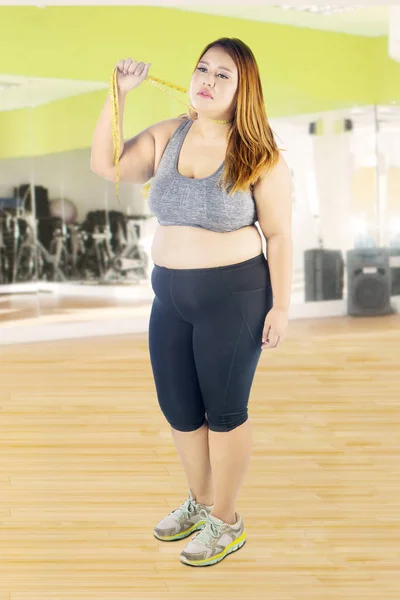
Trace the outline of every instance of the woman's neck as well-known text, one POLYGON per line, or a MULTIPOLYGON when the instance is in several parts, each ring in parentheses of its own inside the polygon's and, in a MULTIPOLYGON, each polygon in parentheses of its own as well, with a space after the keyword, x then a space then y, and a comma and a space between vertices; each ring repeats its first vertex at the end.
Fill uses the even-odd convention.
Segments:
POLYGON ((211 119, 204 117, 199 116, 193 123, 192 128, 196 134, 202 138, 205 143, 212 142, 210 143, 215 143, 219 141, 226 142, 227 138, 231 125, 232 124, 222 124, 213 122, 211 119))

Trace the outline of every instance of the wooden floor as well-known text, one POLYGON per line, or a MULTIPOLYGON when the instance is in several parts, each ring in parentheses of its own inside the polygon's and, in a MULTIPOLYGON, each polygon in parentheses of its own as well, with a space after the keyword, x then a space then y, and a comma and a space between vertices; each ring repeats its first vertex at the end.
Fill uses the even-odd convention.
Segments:
POLYGON ((179 553, 189 539, 166 544, 153 537, 153 526, 187 497, 187 483, 166 422, 158 406, 145 335, 77 340, 1 347, 0 460, 0 600, 230 600, 400 600, 400 318, 396 315, 375 318, 337 318, 290 321, 287 338, 278 350, 263 351, 254 381, 249 406, 254 435, 252 461, 236 507, 243 516, 248 535, 247 544, 218 564, 207 568, 188 567, 179 562, 179 553))
POLYGON ((75 314, 77 319, 86 318, 96 319, 99 310, 104 312, 108 309, 115 314, 117 309, 132 308, 149 304, 149 301, 132 298, 120 298, 65 296, 49 293, 33 293, 29 294, 0 295, 0 341, 1 339, 1 327, 8 323, 22 325, 35 319, 39 325, 41 319, 52 316, 54 322, 62 322, 64 316, 75 314))

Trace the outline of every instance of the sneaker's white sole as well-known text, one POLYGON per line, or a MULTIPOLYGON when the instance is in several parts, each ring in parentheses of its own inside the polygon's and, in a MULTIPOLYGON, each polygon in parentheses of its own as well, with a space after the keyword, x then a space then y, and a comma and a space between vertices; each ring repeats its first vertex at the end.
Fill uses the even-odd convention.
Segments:
POLYGON ((156 533, 155 529, 153 532, 154 536, 158 539, 162 541, 173 541, 185 538, 192 534, 194 532, 202 529, 206 522, 207 521, 201 520, 190 528, 184 532, 179 533, 172 536, 160 536, 156 533))
POLYGON ((224 551, 213 557, 209 559, 205 559, 198 561, 192 561, 188 559, 182 554, 180 555, 180 559, 182 563, 192 566, 207 566, 215 564, 219 562, 225 558, 229 554, 234 552, 238 550, 245 544, 247 535, 245 530, 242 535, 226 547, 224 551))

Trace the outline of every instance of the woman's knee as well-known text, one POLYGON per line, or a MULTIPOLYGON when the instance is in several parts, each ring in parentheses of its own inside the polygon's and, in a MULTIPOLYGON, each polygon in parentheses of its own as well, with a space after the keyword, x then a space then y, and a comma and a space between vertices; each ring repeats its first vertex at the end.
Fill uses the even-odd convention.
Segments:
POLYGON ((204 424, 206 421, 205 415, 202 420, 196 422, 190 421, 172 422, 166 417, 169 424, 172 428, 178 431, 185 432, 191 432, 201 428, 204 424))
POLYGON ((228 432, 238 427, 247 421, 248 417, 248 411, 247 407, 241 411, 231 412, 225 412, 218 414, 219 413, 212 414, 210 419, 210 414, 208 414, 208 426, 211 431, 220 432, 228 432))

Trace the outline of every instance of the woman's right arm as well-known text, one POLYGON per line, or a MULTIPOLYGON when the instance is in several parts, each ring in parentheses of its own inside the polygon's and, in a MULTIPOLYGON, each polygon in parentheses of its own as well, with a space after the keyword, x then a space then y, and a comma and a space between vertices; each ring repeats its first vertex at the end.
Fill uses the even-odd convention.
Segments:
MULTIPOLYGON (((124 142, 123 135, 123 120, 126 97, 127 93, 140 85, 146 77, 151 63, 139 63, 128 58, 120 60, 117 66, 117 78, 119 113, 119 134, 121 151, 119 159, 120 181, 139 183, 145 183, 151 179, 154 174, 156 150, 156 139, 164 139, 167 131, 171 128, 171 119, 154 124, 139 133, 128 141, 124 142)), ((112 182, 116 182, 116 167, 114 163, 114 156, 112 132, 112 122, 110 93, 108 92, 106 101, 101 113, 95 129, 92 145, 91 158, 91 170, 101 177, 112 182)))
MULTIPOLYGON (((119 125, 120 147, 121 151, 119 163, 120 171, 120 181, 127 181, 137 183, 144 183, 151 179, 154 173, 155 155, 155 140, 153 130, 158 124, 151 126, 124 143, 123 136, 123 114, 125 106, 126 94, 118 94, 119 106, 119 125)), ((95 129, 92 146, 91 159, 91 170, 98 175, 107 180, 116 182, 116 168, 114 164, 114 156, 112 131, 111 102, 109 93, 95 129)))

